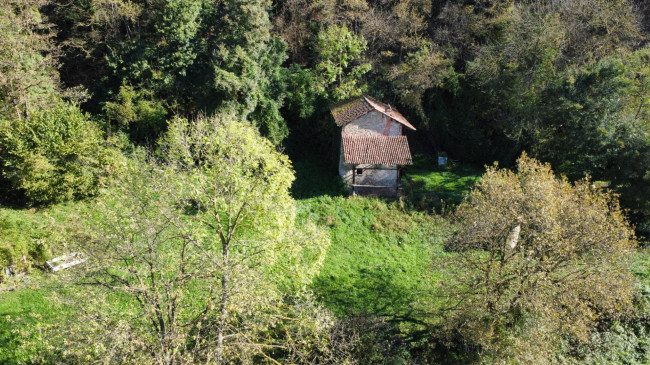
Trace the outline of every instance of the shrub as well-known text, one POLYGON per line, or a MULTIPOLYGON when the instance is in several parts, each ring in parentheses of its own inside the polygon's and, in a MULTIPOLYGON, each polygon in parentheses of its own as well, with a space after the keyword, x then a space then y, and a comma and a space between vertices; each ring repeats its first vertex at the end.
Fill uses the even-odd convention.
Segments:
POLYGON ((115 149, 107 147, 100 130, 88 117, 75 106, 62 102, 50 109, 33 111, 29 120, 4 119, 0 121, 0 165, 3 177, 9 181, 12 189, 20 191, 33 203, 47 203, 81 198, 95 194, 99 185, 105 177, 115 170, 118 165, 119 155, 115 149))

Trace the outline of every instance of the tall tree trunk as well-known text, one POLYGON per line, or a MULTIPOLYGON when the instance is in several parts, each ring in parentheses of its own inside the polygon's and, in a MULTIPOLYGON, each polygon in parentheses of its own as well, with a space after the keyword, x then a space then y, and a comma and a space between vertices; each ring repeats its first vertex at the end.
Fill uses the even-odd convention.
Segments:
POLYGON ((223 247, 222 265, 223 269, 221 298, 220 305, 219 322, 217 338, 216 359, 218 364, 224 363, 224 346, 223 344, 225 335, 225 331, 227 316, 227 306, 229 298, 229 243, 225 243, 223 247))

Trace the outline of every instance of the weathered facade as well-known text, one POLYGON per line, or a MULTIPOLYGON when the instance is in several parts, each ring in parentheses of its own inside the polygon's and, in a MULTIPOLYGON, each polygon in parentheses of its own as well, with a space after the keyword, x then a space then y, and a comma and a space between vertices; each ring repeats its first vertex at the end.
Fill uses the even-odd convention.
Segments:
POLYGON ((339 174, 348 185, 353 194, 375 194, 379 195, 396 194, 399 187, 400 170, 402 166, 411 164, 412 160, 406 137, 402 135, 403 127, 415 129, 400 113, 387 105, 367 96, 362 97, 340 103, 332 107, 332 113, 337 124, 341 129, 341 143, 339 169, 339 174))

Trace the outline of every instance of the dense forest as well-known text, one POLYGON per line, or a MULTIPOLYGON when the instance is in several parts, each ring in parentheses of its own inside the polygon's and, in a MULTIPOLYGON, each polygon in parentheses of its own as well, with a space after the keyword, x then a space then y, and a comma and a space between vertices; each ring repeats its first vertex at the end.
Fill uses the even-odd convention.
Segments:
POLYGON ((0 363, 267 364, 646 364, 650 362, 650 52, 650 0, 2 0, 0 8, 0 363), (406 132, 416 162, 401 176, 402 191, 397 199, 348 196, 336 170, 340 135, 329 109, 335 103, 366 94, 396 107, 418 130, 406 132), (81 264, 52 274, 51 258, 74 254, 81 264), (449 165, 438 166, 437 156, 449 156, 449 165))

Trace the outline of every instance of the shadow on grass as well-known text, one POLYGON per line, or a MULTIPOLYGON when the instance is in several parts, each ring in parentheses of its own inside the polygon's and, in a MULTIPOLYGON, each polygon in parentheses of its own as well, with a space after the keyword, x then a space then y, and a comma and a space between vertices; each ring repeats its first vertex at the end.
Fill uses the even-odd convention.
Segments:
POLYGON ((403 279, 404 273, 389 267, 359 267, 357 271, 353 273, 354 277, 348 277, 345 281, 329 276, 320 276, 315 279, 314 284, 316 291, 329 308, 333 309, 340 314, 351 316, 362 314, 367 314, 405 320, 416 318, 414 314, 415 309, 412 304, 416 302, 419 295, 416 289, 404 284, 403 279))
POLYGON ((296 178, 291 189, 291 193, 294 199, 305 199, 324 195, 331 196, 341 196, 345 195, 345 189, 341 180, 337 173, 336 169, 327 161, 314 156, 307 155, 299 159, 292 161, 295 171, 296 178))

